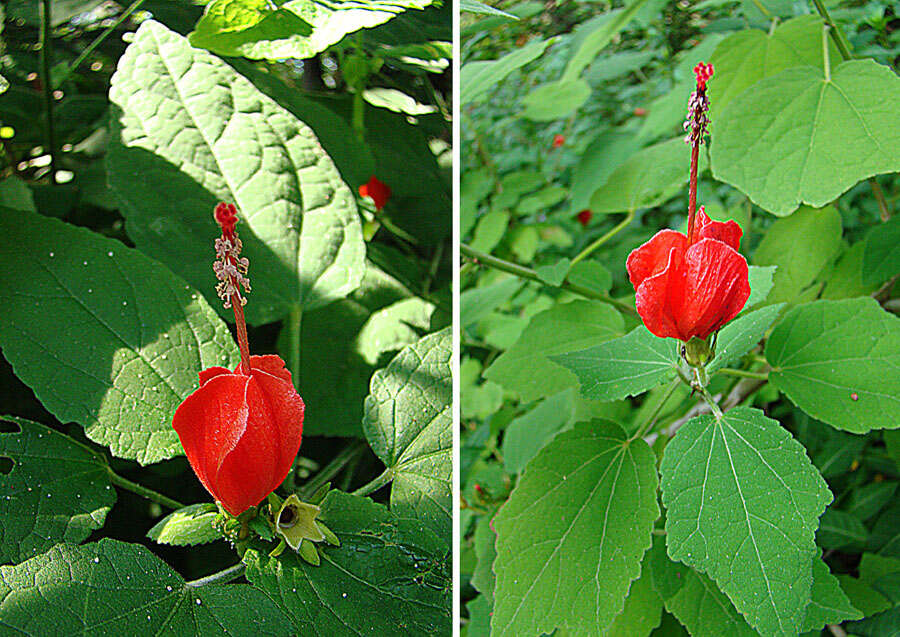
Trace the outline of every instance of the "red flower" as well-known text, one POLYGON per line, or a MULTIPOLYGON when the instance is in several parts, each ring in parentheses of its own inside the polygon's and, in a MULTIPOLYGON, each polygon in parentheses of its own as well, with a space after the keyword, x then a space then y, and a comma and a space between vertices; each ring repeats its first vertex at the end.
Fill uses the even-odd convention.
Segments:
POLYGON ((367 183, 359 186, 359 193, 361 197, 370 197, 373 201, 378 212, 383 209, 391 195, 391 190, 387 185, 380 181, 373 175, 367 183))
POLYGON ((200 387, 179 406, 174 415, 173 424, 192 468, 204 487, 231 514, 237 516, 258 503, 281 484, 287 475, 300 447, 305 404, 295 390, 283 360, 276 355, 250 356, 249 374, 243 374, 240 363, 233 372, 223 367, 212 367, 200 372, 200 387))
POLYGON ((237 516, 258 503, 282 483, 290 469, 300 447, 305 404, 295 390, 283 360, 275 355, 250 356, 243 309, 246 299, 241 292, 250 293, 250 282, 247 276, 250 261, 240 256, 242 244, 235 231, 239 219, 235 205, 220 203, 215 207, 214 218, 222 229, 222 236, 215 241, 216 259, 212 268, 219 282, 216 289, 226 308, 233 308, 235 318, 241 361, 233 372, 223 367, 212 367, 199 372, 200 387, 183 401, 174 413, 173 424, 192 468, 203 486, 232 515, 237 516))
POLYGON ((566 137, 560 134, 556 134, 553 139, 552 144, 553 148, 558 148, 564 145, 566 137))
POLYGON ((699 62, 694 68, 693 70, 695 74, 697 82, 697 88, 701 90, 705 90, 707 81, 711 78, 714 72, 713 64, 706 64, 703 62, 699 62))
POLYGON ((644 108, 640 107, 636 107, 633 113, 635 116, 642 117, 647 115, 647 110, 644 108))
POLYGON ((746 303, 750 292, 747 261, 737 251, 742 233, 735 221, 713 222, 701 207, 696 216, 695 241, 691 244, 683 233, 663 229, 646 243, 631 252, 626 264, 630 279, 636 291, 636 307, 648 330, 660 337, 674 337, 686 342, 695 336, 704 339, 736 316, 746 303))
POLYGON ((592 217, 592 211, 589 209, 584 209, 577 214, 577 219, 582 226, 586 227, 590 221, 592 217))

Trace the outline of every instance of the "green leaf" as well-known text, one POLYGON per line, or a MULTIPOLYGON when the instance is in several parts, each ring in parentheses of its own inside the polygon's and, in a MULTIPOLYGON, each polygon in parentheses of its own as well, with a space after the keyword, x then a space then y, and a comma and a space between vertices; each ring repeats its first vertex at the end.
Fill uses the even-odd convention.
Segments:
MULTIPOLYGON (((685 184, 684 175, 689 173, 691 153, 683 138, 679 137, 655 144, 633 154, 613 172, 602 186, 594 192, 590 200, 590 209, 597 213, 609 213, 633 211, 639 208, 649 208, 663 203, 681 191, 685 184)), ((701 172, 705 167, 705 154, 701 154, 700 165, 701 172)))
POLYGON ((35 205, 33 195, 31 190, 25 182, 17 177, 12 176, 0 181, 0 206, 16 210, 21 210, 33 212, 37 211, 35 205))
POLYGON ((665 539, 655 535, 650 553, 649 563, 654 587, 664 601, 665 608, 677 618, 679 622, 687 628, 694 637, 718 637, 724 635, 739 637, 755 637, 759 634, 750 627, 725 594, 705 575, 672 560, 667 556, 665 539))
POLYGON ((584 209, 590 209, 592 195, 625 160, 639 149, 639 142, 633 134, 616 130, 611 130, 600 134, 588 146, 581 155, 572 177, 570 214, 574 215, 584 209))
POLYGON ((559 304, 534 316, 516 343, 494 361, 484 374, 485 378, 498 383, 508 390, 517 392, 523 401, 529 402, 536 399, 553 395, 578 384, 576 376, 570 371, 551 362, 547 357, 581 350, 590 345, 610 340, 624 332, 624 322, 622 316, 607 304, 598 301, 578 300, 570 303, 559 304))
POLYGON ((824 480, 806 456, 805 451, 777 422, 766 417, 761 411, 741 406, 726 412, 720 421, 708 414, 688 420, 666 447, 660 470, 663 503, 667 510, 666 529, 669 556, 707 573, 725 592, 751 625, 765 635, 795 635, 800 631, 812 584, 812 561, 818 555, 814 539, 818 519, 832 498, 824 480))
POLYGON ((617 616, 604 634, 604 637, 648 637, 661 622, 663 602, 659 594, 654 590, 649 565, 650 552, 648 550, 643 559, 640 577, 631 583, 622 612, 617 616))
POLYGON ((0 301, 6 312, 0 327, 0 343, 17 376, 31 388, 45 407, 62 422, 79 422, 91 440, 110 447, 114 455, 149 464, 183 453, 171 417, 180 403, 199 386, 198 371, 214 365, 234 366, 239 356, 226 326, 200 296, 165 267, 117 241, 34 213, 3 211, 0 215, 0 276, 5 283, 0 289, 0 301))
POLYGON ((869 535, 867 529, 858 518, 844 511, 832 508, 823 515, 818 529, 817 540, 819 545, 827 549, 847 549, 847 552, 859 553, 865 545, 869 535))
POLYGON ((900 318, 884 311, 872 297, 836 301, 818 301, 795 308, 788 313, 771 334, 764 354, 773 368, 768 379, 806 413, 839 429, 856 433, 863 433, 876 429, 900 427, 897 415, 900 404, 900 318))
POLYGON ((535 271, 540 280, 548 285, 556 287, 560 286, 566 278, 568 273, 571 262, 568 258, 563 258, 555 263, 536 267, 535 271))
POLYGON ((887 222, 872 229, 866 238, 863 256, 862 271, 863 282, 869 284, 879 284, 897 274, 900 269, 900 216, 894 216, 887 222))
POLYGON ((861 637, 883 637, 887 636, 894 637, 900 633, 900 604, 885 611, 857 622, 846 625, 853 635, 861 637))
POLYGON ((863 260, 867 242, 861 240, 843 252, 826 278, 825 286, 820 297, 826 299, 837 299, 852 298, 862 296, 868 296, 878 288, 878 283, 872 283, 868 284, 864 282, 863 260))
POLYGON ((553 362, 566 368, 575 374, 581 386, 581 394, 587 399, 609 401, 636 395, 674 378, 677 366, 677 340, 657 338, 641 325, 626 335, 586 349, 548 356, 553 362))
POLYGON ((509 225, 510 215, 508 211, 504 210, 492 210, 478 220, 471 243, 471 247, 476 250, 483 252, 490 253, 503 237, 509 225))
POLYGON ((583 77, 593 86, 597 87, 608 81, 638 70, 645 66, 658 55, 657 51, 623 51, 595 59, 583 77))
POLYGON ((211 503, 201 503, 184 507, 166 516, 150 529, 147 533, 148 538, 160 544, 167 544, 181 546, 190 546, 212 542, 223 537, 221 532, 214 527, 213 523, 218 514, 216 506, 211 503))
POLYGON ((383 24, 408 9, 423 9, 431 4, 431 0, 360 0, 356 2, 293 0, 281 3, 277 10, 268 9, 271 5, 260 0, 216 0, 209 5, 190 38, 191 45, 206 48, 222 56, 243 56, 248 58, 277 60, 285 58, 307 59, 325 50, 351 33, 383 24))
POLYGON ((530 120, 544 122, 565 118, 577 111, 587 100, 591 93, 591 87, 582 79, 577 79, 549 82, 536 87, 529 92, 522 100, 524 108, 522 116, 530 120))
POLYGON ((24 635, 73 634, 133 635, 146 633, 187 635, 221 633, 234 634, 289 635, 290 622, 264 593, 246 584, 212 584, 200 587, 189 584, 175 571, 143 546, 105 538, 96 543, 80 546, 59 544, 45 553, 18 565, 0 567, 0 612, 4 626, 24 635))
POLYGON ((606 421, 578 424, 574 430, 561 433, 530 462, 514 491, 495 519, 497 557, 494 563, 496 582, 492 634, 498 636, 550 633, 559 626, 579 634, 596 634, 608 626, 621 610, 631 582, 639 576, 641 558, 651 543, 652 523, 660 513, 656 503, 657 479, 655 455, 642 440, 629 441, 620 427, 606 421))
POLYGON ((552 38, 548 40, 534 39, 524 46, 496 60, 468 62, 461 67, 459 81, 461 88, 460 100, 463 105, 479 100, 495 89, 502 80, 513 71, 527 64, 542 55, 545 49, 556 40, 552 38))
POLYGON ((785 304, 778 304, 769 306, 741 316, 728 324, 720 332, 716 342, 716 356, 707 366, 707 372, 712 373, 738 359, 758 343, 775 320, 785 304))
POLYGON ((495 577, 493 571, 493 563, 496 557, 496 551, 495 547, 496 535, 492 527, 492 518, 496 513, 496 509, 492 509, 480 518, 476 526, 473 538, 474 551, 477 559, 477 563, 471 578, 472 586, 484 595, 488 600, 493 601, 493 593, 495 585, 495 577))
POLYGON ((625 8, 618 12, 612 19, 602 22, 598 28, 585 37, 573 54, 567 65, 562 77, 562 81, 570 81, 579 77, 582 72, 619 32, 625 28, 648 0, 633 0, 625 8))
POLYGON ((522 198, 518 203, 516 207, 516 213, 521 216, 529 215, 537 213, 542 213, 546 214, 554 207, 568 196, 568 190, 561 186, 548 186, 533 194, 522 198))
POLYGON ((566 278, 570 283, 581 286, 601 294, 608 294, 612 286, 612 275, 609 270, 598 261, 588 260, 583 260, 572 266, 566 278))
POLYGON ((750 295, 745 305, 745 310, 753 306, 766 300, 774 285, 774 275, 777 270, 777 266, 765 266, 749 265, 749 280, 751 291, 750 295))
POLYGON ((898 486, 896 481, 880 481, 862 486, 855 490, 851 494, 848 512, 860 519, 865 521, 874 516, 885 506, 891 502, 898 486))
POLYGON ((245 310, 249 322, 256 324, 279 320, 296 304, 309 311, 348 294, 358 286, 364 271, 365 247, 354 197, 310 129, 214 55, 190 47, 186 39, 151 20, 141 24, 111 80, 111 136, 107 164, 110 186, 119 198, 129 235, 139 248, 168 265, 213 300, 215 279, 210 272, 212 241, 219 233, 211 213, 218 200, 236 203, 242 223, 237 227, 244 246, 243 254, 250 259, 253 291, 245 310))
POLYGON ((459 11, 464 11, 481 14, 506 17, 513 20, 518 20, 518 17, 509 13, 500 10, 476 0, 460 0, 459 7, 459 11))
POLYGON ((295 13, 285 8, 271 9, 271 5, 264 0, 215 0, 208 4, 202 17, 188 37, 192 46, 207 49, 220 55, 233 57, 242 56, 253 59, 264 59, 268 57, 293 57, 288 55, 276 55, 281 50, 287 52, 292 50, 288 42, 278 43, 272 41, 299 39, 312 33, 311 25, 295 13))
POLYGON ((510 277, 488 285, 465 290, 460 296, 460 307, 461 327, 465 328, 478 322, 490 313, 509 300, 522 287, 522 281, 514 277, 510 277))
POLYGON ((399 519, 384 507, 365 498, 332 491, 323 502, 321 517, 341 541, 341 547, 326 547, 321 552, 321 564, 317 568, 308 564, 291 551, 286 551, 277 558, 268 557, 269 544, 254 545, 244 554, 248 580, 262 590, 285 610, 293 624, 292 634, 322 636, 359 634, 362 628, 373 635, 406 635, 412 637, 435 634, 449 634, 451 627, 452 578, 449 553, 445 544, 415 521, 399 519))
POLYGON ((713 176, 745 192, 755 204, 779 216, 788 215, 804 202, 819 208, 828 204, 862 179, 878 174, 900 171, 900 111, 892 106, 900 100, 900 80, 891 69, 869 60, 845 61, 834 68, 829 80, 818 67, 804 66, 792 68, 759 82, 729 103, 717 117, 711 151, 713 176))
POLYGON ((815 293, 810 287, 821 272, 841 251, 841 216, 832 205, 822 209, 802 207, 788 218, 778 220, 770 226, 753 255, 753 263, 757 265, 776 265, 778 268, 773 277, 774 287, 765 299, 769 303, 787 302, 795 304, 802 293, 815 293), (816 241, 807 241, 814 236, 816 241))
MULTIPOLYGON (((759 81, 793 67, 808 65, 819 68, 823 67, 822 18, 817 15, 806 15, 783 21, 771 32, 753 28, 735 32, 719 44, 710 61, 714 65, 715 73, 708 86, 713 121, 719 122, 717 116, 730 102, 759 81)), ((833 42, 829 39, 830 60, 840 60, 840 54, 833 42)))
POLYGON ((511 474, 516 474, 522 471, 535 455, 561 431, 570 424, 575 412, 574 389, 570 388, 544 400, 531 410, 511 421, 505 429, 502 445, 503 464, 506 471, 511 474))
POLYGON ((826 624, 839 624, 847 620, 861 619, 863 615, 853 606, 843 591, 837 578, 831 574, 827 565, 822 559, 814 559, 813 564, 813 583, 811 600, 806 609, 806 614, 802 627, 802 632, 824 629, 826 624))
POLYGON ((404 348, 385 368, 376 372, 372 377, 370 395, 366 398, 363 429, 373 451, 384 463, 393 476, 391 492, 391 510, 399 516, 420 519, 442 536, 450 533, 451 513, 452 436, 451 328, 446 328, 404 348))
POLYGON ((19 562, 44 552, 58 542, 81 543, 95 530, 103 526, 106 516, 116 500, 116 492, 110 487, 108 466, 99 455, 63 434, 37 423, 13 416, 3 416, 0 421, 10 424, 13 431, 7 431, 6 424, 0 431, 0 460, 10 460, 11 467, 0 482, 0 517, 3 521, 3 529, 0 533, 0 563, 19 562))

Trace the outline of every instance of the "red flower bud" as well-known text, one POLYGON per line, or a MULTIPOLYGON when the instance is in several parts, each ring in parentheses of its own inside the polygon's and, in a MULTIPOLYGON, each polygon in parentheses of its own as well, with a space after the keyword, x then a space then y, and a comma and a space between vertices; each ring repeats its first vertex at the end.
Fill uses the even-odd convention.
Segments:
POLYGON ((699 62, 694 68, 693 70, 695 74, 697 82, 697 88, 700 90, 705 90, 707 81, 711 78, 714 72, 713 64, 706 64, 703 62, 699 62))
POLYGON ((241 364, 233 372, 223 367, 213 367, 200 372, 200 387, 179 406, 174 415, 173 424, 192 468, 204 487, 231 514, 237 516, 258 503, 282 483, 289 471, 300 447, 305 404, 295 390, 283 360, 276 355, 250 356, 250 374, 241 373, 241 364))
POLYGON ((552 144, 553 148, 558 148, 564 145, 566 137, 560 134, 556 134, 553 139, 552 144))
POLYGON ((701 207, 696 216, 695 241, 692 245, 684 234, 671 230, 662 230, 646 243, 631 252, 625 264, 636 293, 636 307, 647 329, 658 337, 674 337, 686 342, 695 336, 704 339, 732 319, 741 311, 749 296, 748 266, 744 257, 737 252, 742 232, 734 221, 722 222, 712 221, 701 207))
POLYGON ((361 197, 370 197, 373 201, 377 212, 383 209, 391 195, 391 190, 387 185, 380 181, 373 175, 367 183, 359 186, 359 193, 361 197))
POLYGON ((592 211, 589 209, 584 209, 577 214, 577 219, 582 226, 586 227, 590 221, 592 217, 592 211))
POLYGON ((641 107, 636 107, 633 113, 635 116, 642 117, 647 115, 647 110, 641 107))

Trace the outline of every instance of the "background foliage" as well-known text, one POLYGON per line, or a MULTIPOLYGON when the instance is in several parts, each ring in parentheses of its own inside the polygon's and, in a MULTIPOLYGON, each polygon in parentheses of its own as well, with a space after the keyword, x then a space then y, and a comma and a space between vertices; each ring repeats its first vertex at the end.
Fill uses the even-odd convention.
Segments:
POLYGON ((205 5, 184 0, 139 0, 130 5, 94 0, 8 2, 2 12, 0 110, 0 261, 2 321, 0 348, 0 509, 0 627, 24 634, 134 634, 148 629, 173 633, 356 634, 365 627, 381 634, 447 634, 450 623, 450 305, 450 3, 215 0, 205 5), (289 551, 272 558, 272 530, 258 518, 239 555, 223 538, 210 498, 191 471, 171 424, 174 409, 197 387, 201 368, 238 363, 230 310, 223 309, 213 290, 213 207, 218 200, 237 203, 253 289, 246 307, 251 352, 282 355, 307 406, 302 449, 280 492, 306 498, 331 481, 321 514, 343 545, 321 549, 322 564, 315 568, 289 551), (393 193, 382 211, 356 193, 375 174, 393 193))
POLYGON ((462 22, 462 451, 462 631, 468 635, 734 635, 893 634, 900 614, 892 584, 900 570, 897 548, 898 410, 900 227, 894 212, 900 192, 898 147, 896 2, 638 1, 624 3, 502 2, 470 7, 462 22), (711 60, 711 143, 701 147, 698 201, 715 220, 734 219, 744 231, 741 250, 751 265, 751 297, 743 313, 719 333, 709 392, 728 410, 716 420, 679 381, 674 341, 654 338, 640 324, 624 263, 629 252, 663 228, 685 229, 690 151, 681 128, 694 80, 692 66, 711 60), (824 15, 838 27, 823 35, 824 15))

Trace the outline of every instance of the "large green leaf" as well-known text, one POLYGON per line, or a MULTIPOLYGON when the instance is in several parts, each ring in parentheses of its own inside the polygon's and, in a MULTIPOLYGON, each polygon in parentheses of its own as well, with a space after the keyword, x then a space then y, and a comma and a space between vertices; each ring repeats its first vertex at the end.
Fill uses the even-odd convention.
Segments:
POLYGON ((470 103, 480 99, 489 93, 510 73, 539 57, 554 39, 546 40, 535 39, 524 46, 496 60, 470 62, 462 66, 460 73, 460 82, 461 90, 460 99, 462 104, 470 103))
POLYGON ((332 491, 323 502, 321 517, 341 540, 341 547, 326 546, 321 552, 321 565, 317 567, 308 564, 290 550, 275 558, 268 556, 268 545, 253 546, 244 555, 248 580, 263 590, 287 612, 293 624, 292 634, 320 637, 352 637, 362 634, 418 637, 422 635, 449 634, 451 630, 451 599, 452 591, 451 554, 445 544, 415 521, 399 519, 382 506, 367 499, 332 491))
POLYGON ((111 80, 110 99, 113 103, 108 165, 110 186, 119 198, 128 233, 138 247, 185 277, 209 298, 215 298, 211 243, 219 232, 210 214, 218 200, 236 203, 242 221, 238 229, 251 265, 252 296, 244 311, 252 324, 280 320, 295 304, 309 310, 346 295, 359 284, 364 270, 365 248, 354 198, 311 130, 218 58, 206 52, 192 48, 184 38, 151 20, 142 23, 111 80))
POLYGON ((835 301, 823 300, 797 307, 788 312, 769 337, 765 354, 773 369, 769 376, 770 381, 806 413, 839 429, 855 433, 864 433, 874 429, 894 429, 900 427, 897 415, 900 411, 900 318, 885 311, 871 297, 835 301))
MULTIPOLYGON (((752 28, 734 33, 720 43, 710 61, 714 65, 715 73, 708 86, 713 121, 717 121, 716 115, 732 100, 760 80, 777 74, 789 68, 806 65, 822 68, 823 54, 822 35, 823 19, 816 15, 805 15, 785 21, 769 32, 752 28)), ((833 42, 829 40, 831 60, 838 60, 840 55, 833 42)))
POLYGON ((217 507, 214 503, 200 503, 187 506, 173 512, 162 519, 147 532, 147 537, 160 544, 166 544, 182 546, 191 546, 215 541, 223 537, 221 530, 213 525, 219 515, 217 507))
POLYGON ((753 408, 739 407, 726 412, 720 420, 709 414, 689 420, 666 447, 660 470, 663 502, 667 510, 666 530, 669 556, 708 574, 729 597, 751 625, 765 635, 797 635, 801 629, 812 586, 812 560, 818 555, 814 537, 819 517, 832 498, 824 480, 806 456, 804 448, 777 423, 753 408))
POLYGON ((449 535, 452 516, 451 478, 453 437, 452 433, 451 330, 447 328, 427 336, 405 348, 383 369, 374 374, 371 381, 370 395, 366 398, 363 429, 373 451, 383 461, 393 478, 391 493, 391 510, 399 516, 421 519, 440 535, 449 535))
POLYGON ((276 5, 260 0, 216 0, 208 5, 203 16, 189 37, 192 45, 204 48, 224 56, 242 56, 252 59, 260 59, 309 58, 338 42, 347 34, 382 24, 408 9, 423 9, 431 4, 431 0, 358 0, 351 2, 335 0, 293 0, 276 5))
MULTIPOLYGON (((632 211, 641 208, 653 207, 665 202, 683 189, 685 185, 685 175, 689 174, 691 151, 680 137, 655 144, 631 155, 625 162, 615 169, 605 182, 591 197, 589 206, 592 211, 600 213, 608 213, 632 211)), ((705 169, 705 153, 701 155, 700 170, 705 169)))
POLYGON ((502 453, 504 468, 509 474, 516 474, 522 471, 535 455, 561 431, 571 424, 575 411, 574 388, 570 388, 538 403, 533 409, 511 421, 505 428, 502 445, 502 453))
POLYGON ((524 108, 522 116, 535 121, 551 121, 567 117, 579 109, 591 95, 591 89, 583 79, 577 78, 572 80, 565 80, 546 83, 532 89, 522 100, 524 108))
POLYGON ((677 340, 658 338, 641 325, 625 336, 579 351, 573 351, 548 357, 554 362, 573 372, 578 379, 583 397, 594 400, 609 401, 637 395, 675 377, 677 364, 677 340))
POLYGON ((837 578, 831 574, 827 565, 822 559, 814 559, 813 564, 813 580, 812 595, 802 627, 803 632, 823 629, 826 624, 839 624, 844 621, 860 619, 864 616, 853 607, 846 595, 843 591, 837 578))
POLYGON ((588 346, 603 342, 621 335, 624 329, 623 317, 607 304, 596 301, 579 300, 564 304, 559 304, 534 316, 516 343, 494 361, 484 374, 485 378, 498 383, 508 390, 517 392, 524 402, 553 395, 578 384, 578 380, 572 372, 551 362, 548 357, 582 350, 588 346))
POLYGON ((666 610, 673 614, 690 632, 693 637, 755 637, 760 635, 750 627, 728 598, 707 576, 669 558, 666 551, 666 540, 660 536, 654 536, 653 545, 648 554, 654 588, 663 599, 666 610))
POLYGON ((644 553, 640 577, 631 583, 622 613, 618 614, 603 637, 648 637, 660 623, 662 618, 663 599, 653 587, 652 576, 649 564, 651 552, 644 553))
POLYGON ((615 130, 602 133, 596 137, 583 152, 573 174, 570 198, 571 204, 570 211, 573 215, 590 206, 592 196, 599 186, 605 183, 611 173, 639 148, 639 142, 633 134, 615 130))
POLYGON ((6 312, 0 327, 0 345, 19 378, 32 388, 47 410, 63 422, 75 421, 86 427, 88 438, 110 447, 114 455, 149 464, 183 453, 171 419, 178 405, 199 386, 198 371, 214 365, 234 366, 238 354, 227 328, 202 297, 165 267, 115 240, 37 214, 0 210, 0 234, 5 238, 0 247, 0 301, 6 312))
POLYGON ((811 287, 821 271, 841 252, 841 216, 833 206, 817 209, 803 206, 788 218, 778 220, 769 227, 752 258, 754 264, 764 266, 777 266, 773 279, 773 288, 766 298, 767 303, 789 302, 796 303, 802 294, 815 294, 816 290, 811 287), (815 237, 816 241, 809 241, 808 237, 815 237))
POLYGON ((52 429, 31 421, 11 416, 0 418, 18 431, 4 432, 0 428, 0 458, 8 458, 13 465, 0 484, 0 519, 4 520, 0 533, 0 562, 5 563, 22 561, 45 551, 58 542, 80 543, 103 524, 107 514, 116 500, 115 491, 111 489, 107 464, 94 452, 52 429))
POLYGON ((18 565, 0 567, 0 624, 22 635, 115 635, 160 634, 185 635, 214 634, 243 635, 291 635, 289 620, 264 593, 246 584, 193 586, 145 547, 104 538, 97 543, 78 546, 59 544, 45 553, 18 565))
POLYGON ((620 426, 602 421, 578 424, 574 430, 561 433, 531 461, 512 494, 495 519, 497 557, 494 563, 496 581, 492 636, 551 634, 556 627, 569 629, 575 634, 599 634, 620 613, 632 581, 639 576, 641 558, 650 545, 653 521, 658 517, 656 459, 643 440, 629 441, 620 426))
POLYGON ((760 309, 741 316, 724 327, 719 334, 716 341, 716 354, 714 358, 707 366, 707 371, 711 373, 736 360, 757 344, 762 338, 777 317, 784 304, 777 304, 760 309))
POLYGON ((581 40, 568 63, 562 77, 562 81, 572 81, 579 77, 582 72, 609 43, 635 16, 648 0, 631 0, 627 7, 617 12, 611 19, 600 22, 598 27, 581 40))
POLYGON ((788 215, 804 202, 817 207, 826 205, 861 180, 876 174, 900 171, 900 111, 893 106, 900 101, 900 80, 891 69, 868 59, 840 63, 828 78, 821 69, 810 66, 795 67, 761 81, 731 101, 717 116, 711 150, 713 175, 745 193, 759 206, 778 215, 788 215))

